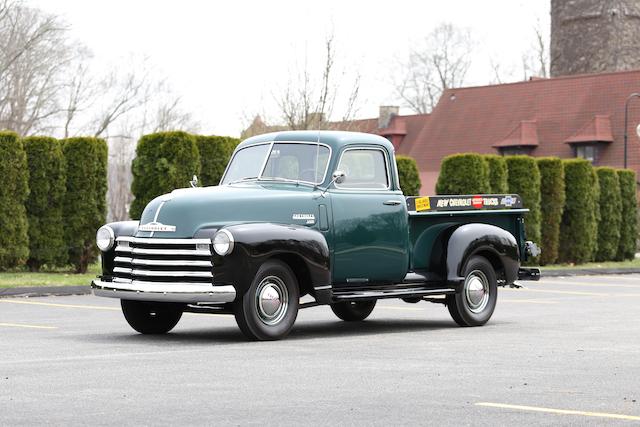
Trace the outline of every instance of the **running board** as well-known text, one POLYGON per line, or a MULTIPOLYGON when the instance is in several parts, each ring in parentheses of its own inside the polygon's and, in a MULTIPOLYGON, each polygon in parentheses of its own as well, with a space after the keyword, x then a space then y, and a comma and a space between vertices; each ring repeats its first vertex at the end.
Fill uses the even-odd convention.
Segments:
POLYGON ((442 295, 455 293, 455 289, 449 288, 400 288, 398 289, 372 290, 349 291, 347 290, 339 290, 334 289, 333 298, 336 301, 359 300, 375 299, 396 298, 421 297, 431 295, 442 295))

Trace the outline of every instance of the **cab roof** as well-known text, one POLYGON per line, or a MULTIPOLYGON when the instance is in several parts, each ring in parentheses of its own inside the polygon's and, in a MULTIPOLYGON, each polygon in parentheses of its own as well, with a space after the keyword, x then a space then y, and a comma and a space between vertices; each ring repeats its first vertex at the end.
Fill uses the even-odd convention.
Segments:
POLYGON ((390 141, 383 137, 376 135, 365 133, 341 131, 317 130, 300 130, 296 131, 284 131, 268 133, 251 137, 243 141, 238 145, 237 150, 245 146, 263 142, 319 142, 330 146, 336 152, 346 145, 355 144, 369 144, 371 143, 384 146, 390 153, 394 152, 394 148, 390 141))

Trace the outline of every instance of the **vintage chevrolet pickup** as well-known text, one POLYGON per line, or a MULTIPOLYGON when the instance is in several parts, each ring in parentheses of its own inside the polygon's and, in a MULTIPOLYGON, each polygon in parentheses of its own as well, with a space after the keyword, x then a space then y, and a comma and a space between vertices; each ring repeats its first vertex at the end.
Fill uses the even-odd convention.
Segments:
POLYGON ((269 340, 284 338, 292 328, 300 308, 328 304, 336 315, 346 321, 362 321, 371 313, 378 299, 398 298, 410 304, 425 300, 445 304, 455 322, 462 326, 483 326, 492 317, 497 299, 497 287, 512 285, 516 279, 538 280, 539 269, 520 267, 521 261, 538 252, 537 246, 525 240, 523 203, 518 195, 492 195, 405 197, 400 189, 393 146, 386 138, 362 133, 321 131, 292 131, 267 134, 246 139, 236 148, 219 186, 178 189, 154 199, 146 207, 140 220, 107 224, 97 231, 97 244, 102 253, 102 275, 91 283, 96 296, 119 298, 125 319, 137 331, 146 335, 170 332, 185 312, 234 314, 241 331, 250 339, 269 340))

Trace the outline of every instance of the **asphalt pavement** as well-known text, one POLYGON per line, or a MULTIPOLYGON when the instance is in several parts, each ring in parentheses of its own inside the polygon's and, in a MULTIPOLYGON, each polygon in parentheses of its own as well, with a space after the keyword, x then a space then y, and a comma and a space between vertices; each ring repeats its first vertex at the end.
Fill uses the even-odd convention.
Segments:
POLYGON ((640 275, 551 277, 538 282, 522 282, 526 289, 501 289, 495 314, 489 324, 475 329, 455 326, 444 306, 428 303, 408 304, 396 299, 379 302, 371 317, 363 323, 346 323, 337 319, 327 306, 303 309, 289 338, 275 342, 246 342, 229 315, 186 314, 174 331, 164 336, 141 336, 130 329, 120 313, 118 301, 86 295, 80 296, 0 299, 0 425, 240 425, 388 425, 409 424, 432 425, 640 425, 640 275))

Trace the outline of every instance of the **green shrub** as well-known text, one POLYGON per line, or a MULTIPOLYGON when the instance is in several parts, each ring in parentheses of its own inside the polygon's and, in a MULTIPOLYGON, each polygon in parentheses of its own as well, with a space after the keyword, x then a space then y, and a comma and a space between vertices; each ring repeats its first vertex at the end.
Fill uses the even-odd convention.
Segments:
POLYGON ((508 192, 507 165, 504 157, 496 155, 485 155, 484 158, 488 165, 489 171, 489 180, 490 192, 494 194, 502 194, 508 192))
POLYGON ((196 135, 195 137, 198 148, 200 159, 200 173, 198 177, 201 186, 214 186, 219 184, 221 178, 235 148, 241 140, 235 138, 222 136, 206 136, 196 135))
POLYGON ((162 194, 168 193, 177 188, 188 187, 193 175, 200 173, 200 158, 195 137, 184 132, 177 131, 146 135, 141 138, 136 149, 136 157, 132 164, 133 181, 132 186, 132 192, 135 198, 131 206, 129 214, 132 218, 139 219, 146 205, 154 198, 162 194))
MULTIPOLYGON (((518 194, 522 197, 524 207, 530 210, 525 216, 525 232, 527 240, 535 242, 541 242, 541 212, 540 208, 541 200, 540 173, 535 158, 528 156, 507 156, 505 159, 508 171, 508 192, 518 194)), ((538 259, 530 259, 528 264, 538 263, 538 259)))
POLYGON ((490 192, 489 177, 489 168, 486 162, 481 155, 473 153, 466 153, 462 154, 456 154, 445 157, 442 161, 439 176, 436 185, 436 193, 457 195, 462 194, 485 194, 490 192))
POLYGON ((566 198, 560 231, 560 246, 559 261, 566 263, 583 263, 591 260, 595 248, 597 232, 597 219, 596 206, 597 189, 594 188, 593 169, 589 161, 582 159, 563 160, 565 176, 565 184, 566 198))
POLYGON ((27 212, 29 228, 29 257, 27 264, 32 271, 37 271, 42 265, 55 266, 61 266, 66 265, 68 258, 67 247, 64 236, 63 208, 66 192, 66 168, 61 142, 53 138, 47 137, 29 137, 23 139, 28 162, 30 195, 25 204, 27 212))
POLYGON ((596 227, 592 230, 593 238, 593 242, 591 261, 595 261, 599 243, 598 238, 598 228, 600 221, 601 217, 600 210, 600 186, 598 176, 596 169, 592 167, 591 176, 591 187, 594 194, 595 205, 594 208, 594 212, 596 227))
POLYGON ((421 182, 416 161, 412 158, 407 156, 396 156, 396 160, 399 179, 400 186, 405 196, 415 196, 419 195, 419 191, 421 186, 421 182))
POLYGON ((0 270, 11 268, 24 264, 27 260, 29 255, 28 226, 25 204, 29 193, 27 159, 23 144, 18 135, 12 132, 0 132, 0 176, 3 182, 0 186, 0 270))
POLYGON ((622 201, 620 191, 619 178, 614 169, 607 167, 599 167, 595 169, 597 174, 600 192, 598 202, 599 212, 597 246, 596 256, 595 257, 596 261, 610 261, 615 259, 617 254, 620 241, 620 232, 622 217, 622 201))
POLYGON ((67 189, 64 208, 65 232, 65 240, 68 246, 69 261, 75 266, 76 272, 81 273, 86 272, 88 264, 92 262, 97 258, 98 252, 95 242, 95 234, 97 230, 106 220, 107 156, 107 146, 105 141, 97 138, 83 137, 64 139, 63 145, 67 174, 67 189))
POLYGON ((562 162, 560 158, 536 158, 540 173, 541 209, 541 238, 540 242, 542 251, 540 258, 540 265, 554 264, 557 260, 559 251, 560 227, 565 201, 565 192, 564 171, 562 162))
POLYGON ((634 259, 636 248, 636 240, 638 235, 637 220, 638 210, 636 188, 636 175, 633 170, 625 169, 616 170, 618 176, 621 196, 621 217, 620 238, 616 256, 616 260, 634 259))

